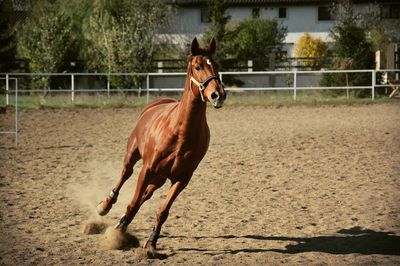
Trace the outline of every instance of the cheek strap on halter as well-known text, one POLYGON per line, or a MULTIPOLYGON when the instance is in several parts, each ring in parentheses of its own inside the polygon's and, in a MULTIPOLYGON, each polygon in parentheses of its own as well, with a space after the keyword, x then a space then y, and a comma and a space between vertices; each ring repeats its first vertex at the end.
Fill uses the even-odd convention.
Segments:
POLYGON ((202 82, 201 83, 196 80, 193 76, 191 69, 191 65, 190 68, 190 89, 193 94, 194 95, 192 87, 192 82, 196 84, 198 86, 202 102, 206 102, 203 95, 203 92, 211 81, 215 79, 220 84, 222 83, 218 74, 214 75, 212 75, 207 78, 202 82))
POLYGON ((193 91, 192 86, 192 82, 194 83, 198 86, 200 95, 201 96, 201 100, 204 102, 206 102, 206 100, 204 98, 203 92, 206 88, 208 84, 211 80, 210 77, 206 79, 207 83, 203 82, 201 83, 197 81, 197 80, 192 77, 189 79, 191 80, 190 84, 190 88, 193 94, 194 94, 193 91))

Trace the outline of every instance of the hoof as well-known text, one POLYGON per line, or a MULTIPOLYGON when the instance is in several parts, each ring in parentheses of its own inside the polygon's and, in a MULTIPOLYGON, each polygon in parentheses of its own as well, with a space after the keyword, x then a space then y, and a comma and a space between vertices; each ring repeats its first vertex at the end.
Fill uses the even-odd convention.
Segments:
POLYGON ((116 203, 118 196, 118 192, 114 192, 114 190, 113 189, 110 193, 110 195, 104 200, 99 203, 97 207, 97 211, 100 216, 104 216, 105 215, 109 212, 112 207, 113 204, 116 203))
POLYGON ((128 223, 125 215, 123 215, 120 220, 115 226, 114 228, 115 230, 119 230, 123 233, 125 233, 127 231, 128 223))
POLYGON ((153 251, 156 250, 156 246, 149 240, 147 240, 143 247, 145 249, 149 251, 153 251))
POLYGON ((97 206, 97 212, 100 216, 104 216, 105 215, 111 210, 112 206, 111 198, 107 197, 105 200, 100 202, 97 206))
POLYGON ((152 251, 156 250, 156 244, 158 240, 160 233, 161 232, 158 232, 153 229, 153 230, 149 238, 145 244, 143 248, 147 250, 152 251))

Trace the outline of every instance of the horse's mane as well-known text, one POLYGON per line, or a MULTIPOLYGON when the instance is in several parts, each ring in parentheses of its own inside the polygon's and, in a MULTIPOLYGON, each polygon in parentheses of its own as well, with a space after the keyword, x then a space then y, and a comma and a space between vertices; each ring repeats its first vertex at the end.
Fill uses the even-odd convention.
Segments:
POLYGON ((190 53, 187 58, 187 59, 189 63, 190 59, 194 57, 195 56, 200 56, 198 55, 205 56, 211 57, 211 56, 210 52, 206 49, 201 48, 197 50, 196 53, 190 53))

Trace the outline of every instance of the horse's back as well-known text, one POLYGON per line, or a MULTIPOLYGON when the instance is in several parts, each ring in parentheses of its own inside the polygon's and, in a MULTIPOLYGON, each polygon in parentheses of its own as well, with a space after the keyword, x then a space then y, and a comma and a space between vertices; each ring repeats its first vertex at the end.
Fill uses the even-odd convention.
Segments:
POLYGON ((155 100, 146 105, 142 111, 141 115, 143 115, 145 113, 149 110, 157 106, 163 105, 164 104, 175 103, 179 102, 175 99, 173 98, 161 98, 156 100, 155 100))
POLYGON ((176 99, 170 98, 162 98, 154 101, 145 106, 141 114, 140 115, 134 130, 140 136, 144 136, 148 135, 148 131, 153 127, 152 125, 158 120, 169 120, 171 117, 171 112, 177 107, 179 103, 176 99))

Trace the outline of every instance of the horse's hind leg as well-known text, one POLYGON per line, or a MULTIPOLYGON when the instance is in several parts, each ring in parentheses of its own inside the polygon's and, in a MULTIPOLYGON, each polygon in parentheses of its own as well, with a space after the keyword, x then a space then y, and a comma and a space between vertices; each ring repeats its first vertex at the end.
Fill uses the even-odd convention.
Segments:
POLYGON ((125 182, 129 179, 133 172, 133 168, 137 161, 141 159, 136 140, 132 135, 128 143, 128 147, 127 152, 124 159, 122 172, 120 177, 115 187, 105 199, 98 204, 97 209, 98 214, 102 216, 106 215, 110 210, 112 208, 112 204, 116 203, 120 190, 125 182))
POLYGON ((167 197, 163 205, 158 209, 156 217, 156 221, 151 235, 146 243, 145 242, 144 248, 151 250, 157 249, 156 248, 157 241, 159 237, 162 225, 164 224, 168 217, 170 209, 174 201, 180 193, 187 185, 191 177, 178 181, 173 184, 168 192, 167 197))

